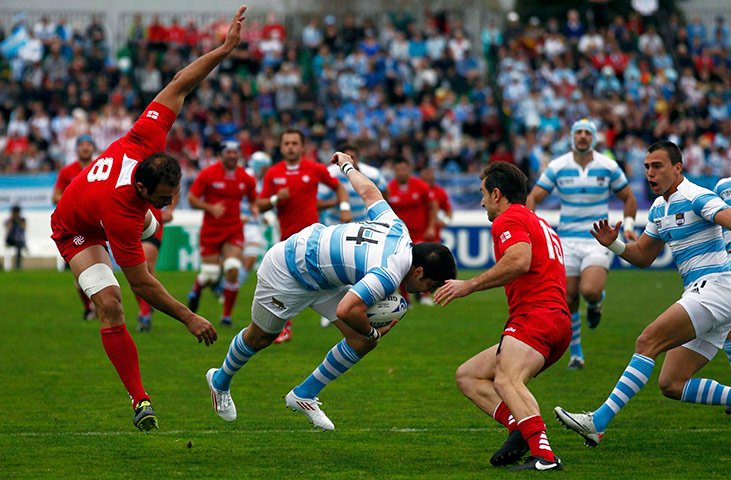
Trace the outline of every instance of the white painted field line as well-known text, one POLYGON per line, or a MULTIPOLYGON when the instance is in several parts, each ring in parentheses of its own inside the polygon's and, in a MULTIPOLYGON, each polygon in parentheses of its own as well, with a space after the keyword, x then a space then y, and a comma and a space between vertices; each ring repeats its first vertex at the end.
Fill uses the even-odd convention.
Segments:
MULTIPOLYGON (((311 428, 307 429, 270 429, 241 431, 225 430, 165 430, 153 432, 152 435, 202 435, 239 433, 248 435, 255 434, 300 433, 322 433, 318 429, 311 428)), ((0 433, 0 437, 47 437, 80 436, 122 436, 141 435, 139 431, 129 430, 131 431, 85 432, 16 432, 0 433)), ((438 429, 422 428, 397 428, 369 428, 350 430, 361 433, 374 432, 386 433, 390 432, 397 433, 411 433, 468 432, 482 432, 503 430, 499 427, 438 429)), ((690 433, 696 432, 703 433, 717 433, 728 432, 729 428, 684 429, 673 428, 669 429, 655 429, 655 431, 669 433, 683 431, 690 433)))

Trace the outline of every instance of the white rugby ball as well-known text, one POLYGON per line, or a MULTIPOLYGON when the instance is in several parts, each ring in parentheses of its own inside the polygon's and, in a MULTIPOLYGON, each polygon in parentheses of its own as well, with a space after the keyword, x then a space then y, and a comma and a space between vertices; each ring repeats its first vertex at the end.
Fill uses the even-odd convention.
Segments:
POLYGON ((407 310, 407 301, 398 293, 394 293, 369 307, 366 312, 371 326, 378 328, 387 325, 394 319, 399 320, 404 316, 407 310))

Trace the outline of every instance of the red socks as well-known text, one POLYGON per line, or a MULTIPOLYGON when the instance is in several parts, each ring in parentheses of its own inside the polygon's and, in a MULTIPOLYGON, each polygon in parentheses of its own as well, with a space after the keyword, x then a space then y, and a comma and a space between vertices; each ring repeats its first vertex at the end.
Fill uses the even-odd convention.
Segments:
POLYGON ((555 461, 555 457, 546 436, 546 427, 540 415, 535 415, 523 419, 518 422, 518 428, 526 441, 528 442, 532 456, 539 456, 548 461, 555 461))
POLYGON ((151 314, 151 307, 142 297, 138 296, 136 296, 137 301, 139 306, 139 315, 142 316, 149 317, 151 314))
POLYGON ((107 355, 115 368, 119 376, 133 401, 133 405, 144 399, 150 399, 142 385, 139 365, 138 354, 135 343, 126 328, 126 324, 101 329, 102 342, 107 355))
POLYGON ((504 402, 501 402, 495 410, 493 414, 493 418, 500 423, 507 427, 510 434, 519 427, 513 416, 504 402))
POLYGON ((226 281, 224 283, 223 294, 224 298, 223 315, 225 317, 230 317, 239 291, 238 283, 230 283, 226 281))
POLYGON ((192 292, 196 295, 199 296, 201 293, 202 287, 199 280, 197 276, 196 277, 194 284, 192 288, 192 292))

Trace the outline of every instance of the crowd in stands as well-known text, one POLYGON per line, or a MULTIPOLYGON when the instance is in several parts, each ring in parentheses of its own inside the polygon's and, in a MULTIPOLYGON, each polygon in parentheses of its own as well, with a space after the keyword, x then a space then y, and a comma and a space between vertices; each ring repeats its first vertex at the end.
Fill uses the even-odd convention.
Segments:
MULTIPOLYGON (((728 29, 722 16, 711 26, 695 18, 686 24, 674 13, 660 26, 635 13, 589 24, 573 9, 563 18, 521 18, 514 12, 491 20, 481 32, 466 32, 457 14, 427 14, 424 25, 417 25, 407 13, 381 18, 379 23, 347 14, 339 18, 329 15, 312 18, 300 32, 288 31, 273 13, 264 22, 247 21, 240 47, 190 96, 168 139, 168 150, 179 157, 189 177, 214 160, 222 139, 234 137, 240 141, 244 158, 261 149, 277 157, 278 134, 286 127, 301 127, 308 139, 308 157, 325 161, 341 140, 359 145, 364 161, 380 166, 399 155, 413 161, 417 168, 428 164, 448 172, 475 172, 491 160, 513 161, 535 178, 549 159, 569 150, 568 128, 577 118, 590 117, 599 127, 598 149, 616 157, 630 177, 641 176, 646 145, 659 139, 669 138, 683 146, 687 170, 693 175, 731 175, 731 48, 728 29)), ((121 50, 111 52, 106 28, 95 18, 83 28, 70 28, 65 20, 44 18, 30 26, 19 13, 11 30, 0 35, 0 173, 53 171, 74 160, 74 141, 78 135, 91 134, 99 151, 128 130, 141 110, 183 65, 221 43, 228 19, 199 26, 193 16, 164 24, 158 17, 146 24, 136 16, 121 50)))

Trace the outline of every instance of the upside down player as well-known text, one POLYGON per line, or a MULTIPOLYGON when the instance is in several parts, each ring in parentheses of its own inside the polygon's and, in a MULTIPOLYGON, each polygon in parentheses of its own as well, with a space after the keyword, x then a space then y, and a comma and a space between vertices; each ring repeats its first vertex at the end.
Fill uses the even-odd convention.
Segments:
POLYGON ((119 285, 111 269, 111 258, 105 247, 108 239, 113 254, 134 292, 139 294, 155 308, 181 321, 198 340, 209 345, 217 339, 217 332, 208 321, 192 312, 172 297, 148 270, 140 238, 152 236, 157 231, 157 223, 148 206, 160 208, 171 204, 180 187, 181 170, 178 161, 164 152, 167 134, 182 106, 186 95, 212 71, 240 42, 241 26, 246 8, 241 6, 235 14, 223 44, 199 58, 177 73, 173 79, 155 98, 125 136, 111 144, 104 153, 75 178, 64 193, 51 218, 52 236, 61 254, 69 264, 78 282, 94 303, 100 320, 103 346, 132 400, 135 426, 145 432, 157 427, 157 418, 141 380, 137 349, 125 325, 119 285))
MULTIPOLYGON (((67 165, 61 169, 58 176, 52 192, 52 200, 54 205, 58 203, 64 191, 75 177, 89 165, 93 159, 94 150, 95 148, 92 137, 88 135, 82 135, 77 138, 76 143, 77 161, 67 165)), ((74 282, 76 287, 84 309, 81 319, 89 321, 96 318, 96 313, 93 309, 92 303, 78 284, 78 282, 74 282)))
POLYGON ((509 470, 559 470, 563 468, 560 459, 554 455, 547 438, 538 403, 526 386, 529 380, 548 368, 559 359, 568 347, 571 337, 570 315, 565 299, 566 284, 563 261, 563 251, 558 237, 548 224, 525 206, 527 191, 527 178, 516 166, 505 162, 493 162, 481 174, 482 204, 491 220, 496 262, 494 267, 469 280, 449 280, 435 295, 435 304, 446 305, 452 300, 480 290, 504 286, 509 306, 509 316, 499 343, 479 353, 460 366, 456 373, 457 385, 461 392, 486 413, 508 428, 510 433, 504 444, 490 459, 496 467, 518 462, 529 448, 531 455, 525 463, 509 470))
MULTIPOLYGON (((727 177, 719 180, 714 188, 714 192, 722 198, 727 205, 731 206, 731 177, 727 177)), ((731 230, 723 229, 723 236, 726 250, 729 255, 729 259, 731 262, 731 230)), ((730 331, 723 346, 723 347, 729 361, 731 364, 731 333, 730 331)), ((727 414, 731 414, 731 405, 726 407, 725 412, 727 414)))
POLYGON ((278 335, 286 321, 309 307, 332 321, 344 338, 330 350, 321 364, 299 385, 285 396, 286 405, 303 414, 317 427, 326 430, 334 430, 334 425, 319 407, 318 394, 331 382, 350 369, 379 343, 379 338, 390 330, 396 322, 377 329, 369 324, 366 311, 369 306, 391 294, 403 283, 411 293, 432 291, 457 274, 455 261, 448 248, 438 243, 412 244, 407 228, 383 199, 381 192, 370 180, 354 168, 348 155, 338 152, 333 157, 365 203, 369 218, 368 222, 328 226, 317 224, 308 227, 272 247, 264 257, 257 273, 257 284, 252 305, 252 320, 249 326, 238 333, 232 341, 221 368, 211 368, 206 375, 214 410, 224 420, 233 422, 238 414, 230 393, 231 378, 259 351, 269 346, 278 335))

